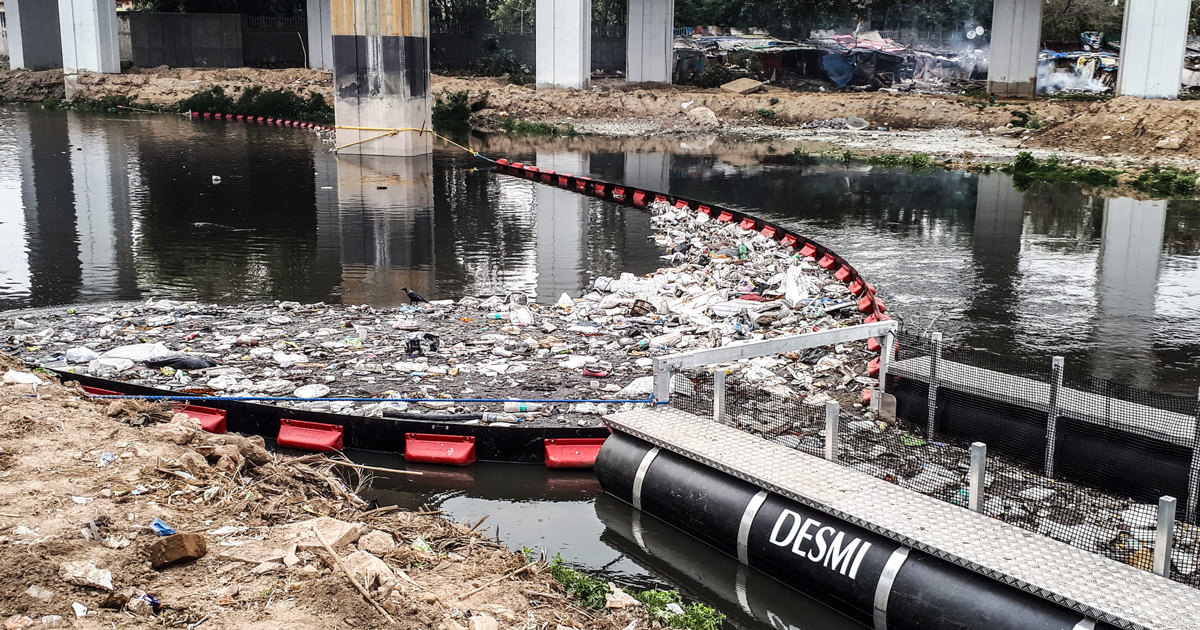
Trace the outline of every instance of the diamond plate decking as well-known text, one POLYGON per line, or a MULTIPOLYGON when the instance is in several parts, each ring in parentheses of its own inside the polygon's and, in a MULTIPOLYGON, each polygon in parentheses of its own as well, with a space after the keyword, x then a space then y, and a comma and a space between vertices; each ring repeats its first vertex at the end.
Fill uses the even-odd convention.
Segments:
POLYGON ((625 412, 606 417, 611 427, 915 548, 1070 608, 1095 619, 1132 630, 1200 630, 1200 591, 956 506, 920 494, 839 465, 678 410, 663 408, 625 412))
MULTIPOLYGON (((1065 387, 1059 389, 1057 407, 1060 415, 1115 428, 1188 447, 1193 446, 1197 418, 1115 398, 1108 397, 1065 387)), ((939 385, 963 392, 1012 403, 1049 412, 1050 387, 1048 383, 1007 374, 952 361, 941 359, 938 363, 937 373, 939 385)), ((931 357, 925 356, 891 362, 887 371, 892 376, 906 377, 929 383, 931 357)))

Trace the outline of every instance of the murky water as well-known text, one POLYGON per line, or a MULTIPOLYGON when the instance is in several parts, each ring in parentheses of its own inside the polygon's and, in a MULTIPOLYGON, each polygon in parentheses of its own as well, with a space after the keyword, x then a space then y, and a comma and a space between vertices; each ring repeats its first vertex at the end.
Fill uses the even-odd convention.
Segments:
POLYGON ((462 469, 408 464, 399 457, 355 451, 354 460, 374 465, 422 471, 424 477, 378 477, 368 497, 383 505, 397 505, 409 509, 426 507, 443 510, 450 519, 474 523, 486 517, 479 529, 488 537, 495 537, 514 550, 545 548, 550 555, 561 553, 564 561, 591 569, 626 587, 678 589, 689 600, 705 602, 723 611, 735 628, 758 629, 769 626, 782 630, 857 630, 864 627, 836 612, 832 602, 827 605, 804 595, 763 574, 752 570, 653 517, 637 513, 632 507, 604 494, 592 472, 551 471, 539 465, 480 463, 462 469))
MULTIPOLYGON (((647 243, 648 217, 643 213, 488 172, 465 154, 442 148, 431 159, 337 158, 313 134, 296 130, 160 116, 99 116, 16 107, 0 109, 0 309, 161 296, 228 302, 280 299, 393 305, 402 302, 404 286, 431 297, 521 290, 548 301, 565 292, 577 293, 597 276, 653 270, 659 253, 647 243)), ((1023 194, 1005 176, 801 163, 784 150, 760 145, 663 141, 653 153, 602 140, 560 141, 533 147, 500 139, 483 142, 488 150, 560 170, 594 175, 735 206, 790 226, 835 248, 868 274, 897 312, 921 329, 929 324, 977 347, 1030 358, 1059 354, 1095 375, 1192 396, 1200 380, 1194 367, 1200 355, 1200 325, 1195 316, 1200 290, 1200 203, 1101 199, 1071 186, 1042 187, 1023 194)))

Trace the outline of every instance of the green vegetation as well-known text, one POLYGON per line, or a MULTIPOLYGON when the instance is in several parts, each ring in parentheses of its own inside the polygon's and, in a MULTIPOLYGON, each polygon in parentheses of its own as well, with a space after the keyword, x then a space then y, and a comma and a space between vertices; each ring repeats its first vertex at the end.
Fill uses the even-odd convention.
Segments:
POLYGON ((773 106, 777 105, 780 101, 780 99, 776 97, 772 97, 769 99, 769 103, 772 107, 773 106))
POLYGON ((49 97, 40 102, 41 109, 52 111, 59 109, 63 106, 63 101, 53 97, 49 97))
POLYGON ((868 164, 882 166, 899 167, 907 166, 914 170, 926 169, 933 166, 934 162, 929 155, 922 153, 914 153, 907 156, 889 153, 881 155, 868 157, 866 160, 868 164))
POLYGON ((431 115, 433 125, 437 130, 455 133, 465 132, 469 130, 469 119, 472 114, 486 107, 489 95, 487 91, 482 92, 476 100, 472 102, 468 92, 464 91, 450 92, 444 90, 436 96, 431 115))
POLYGON ((1012 117, 1011 124, 1015 127, 1021 127, 1031 129, 1041 129, 1045 124, 1028 108, 1024 110, 1011 110, 1012 117))
POLYGON ((557 137, 574 137, 578 134, 572 124, 561 127, 547 123, 526 121, 509 116, 504 118, 503 125, 503 130, 507 135, 514 136, 557 137))
POLYGON ((720 630, 726 618, 724 614, 709 606, 699 603, 683 605, 679 594, 675 591, 648 590, 633 594, 634 598, 643 603, 651 622, 660 623, 668 627, 692 630, 720 630), (683 610, 682 615, 669 609, 671 603, 683 610))
POLYGON ((1197 193, 1197 174, 1193 172, 1186 172, 1174 167, 1165 167, 1153 166, 1140 174, 1132 183, 1132 187, 1140 191, 1157 196, 1166 197, 1194 197, 1197 193))
POLYGON ((527 85, 534 82, 534 70, 528 65, 520 62, 513 50, 500 47, 498 39, 494 36, 488 36, 484 43, 484 56, 476 61, 473 71, 476 76, 508 76, 510 82, 519 85, 527 85))
MULTIPOLYGON (((720 630, 726 618, 724 614, 711 607, 701 603, 684 604, 678 592, 655 589, 633 593, 632 596, 644 605, 650 623, 685 630, 720 630)), ((605 608, 608 595, 611 591, 608 582, 567 566, 558 552, 550 562, 550 573, 565 589, 569 597, 582 607, 598 610, 605 608)), ((535 558, 534 552, 526 547, 525 556, 532 562, 535 558)))
POLYGON ((694 84, 699 87, 706 88, 715 88, 737 79, 740 75, 724 65, 720 64, 712 64, 705 67, 695 79, 694 84))
POLYGON ((764 120, 771 120, 775 118, 777 114, 775 110, 766 108, 761 108, 756 110, 756 115, 760 118, 764 120))
POLYGON ((179 101, 175 106, 176 111, 189 111, 267 116, 327 124, 335 122, 333 108, 327 104, 323 95, 313 91, 306 97, 284 90, 264 90, 258 86, 252 86, 244 89, 236 99, 226 94, 222 86, 213 86, 207 90, 199 92, 179 101))
POLYGON ((567 595, 575 600, 581 606, 592 609, 604 609, 606 602, 606 597, 609 592, 609 586, 605 580, 593 577, 569 567, 562 561, 561 552, 554 556, 550 565, 551 575, 567 590, 567 595))
POLYGON ((1098 188, 1117 187, 1119 171, 1115 170, 1063 165, 1057 156, 1052 156, 1039 162, 1030 152, 1020 152, 1013 163, 1000 169, 1011 175, 1018 190, 1027 190, 1033 183, 1048 182, 1072 182, 1098 188))

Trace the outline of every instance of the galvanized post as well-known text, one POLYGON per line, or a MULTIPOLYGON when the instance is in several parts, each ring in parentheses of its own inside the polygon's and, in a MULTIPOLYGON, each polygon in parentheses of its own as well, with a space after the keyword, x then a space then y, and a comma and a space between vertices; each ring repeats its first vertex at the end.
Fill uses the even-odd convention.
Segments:
POLYGON ((942 350, 942 336, 940 332, 934 332, 931 337, 932 353, 930 357, 930 368, 928 390, 928 399, 927 439, 933 440, 935 436, 936 407, 938 390, 938 373, 942 350))
POLYGON ((1047 410, 1046 444, 1044 458, 1044 467, 1046 476, 1055 477, 1055 460, 1056 438, 1059 413, 1059 397, 1062 386, 1064 363, 1064 358, 1060 356, 1053 356, 1052 361, 1047 410))
POLYGON ((653 358, 654 397, 657 403, 666 403, 670 401, 671 382, 673 371, 669 365, 661 358, 653 358))
POLYGON ((837 461, 838 433, 840 409, 839 403, 835 401, 830 401, 826 403, 826 425, 825 448, 825 459, 832 461, 837 461))
POLYGON ((1200 392, 1198 392, 1198 400, 1193 430, 1192 447, 1188 492, 1189 492, 1185 517, 1186 516, 1194 523, 1200 523, 1200 485, 1200 392))
POLYGON ((984 504, 984 498, 986 467, 986 443, 976 442, 971 445, 970 451, 969 488, 969 510, 982 513, 984 504))
POLYGON ((713 418, 716 423, 723 423, 725 420, 726 404, 726 371, 723 367, 713 372, 713 418))
POLYGON ((1153 569, 1154 573, 1164 577, 1170 577, 1171 569, 1171 555, 1174 538, 1174 531, 1176 508, 1177 501, 1175 497, 1167 496, 1161 496, 1159 502, 1153 569))
POLYGON ((887 391, 887 376, 895 350, 895 336, 893 332, 889 331, 885 336, 881 349, 881 356, 879 374, 879 385, 872 394, 871 407, 874 411, 882 409, 882 397, 887 391))

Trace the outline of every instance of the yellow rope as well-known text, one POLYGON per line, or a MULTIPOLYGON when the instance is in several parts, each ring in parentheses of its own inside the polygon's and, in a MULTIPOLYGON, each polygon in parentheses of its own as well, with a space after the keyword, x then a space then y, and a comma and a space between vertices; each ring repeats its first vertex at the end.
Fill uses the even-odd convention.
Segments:
POLYGON ((427 128, 393 128, 375 127, 347 126, 337 125, 336 128, 340 129, 362 131, 374 131, 385 132, 378 135, 363 139, 343 145, 335 147, 335 150, 339 150, 378 139, 395 135, 402 132, 406 132, 429 133, 435 137, 440 139, 453 146, 461 149, 476 157, 482 157, 478 152, 466 146, 457 143, 450 139, 427 128))

